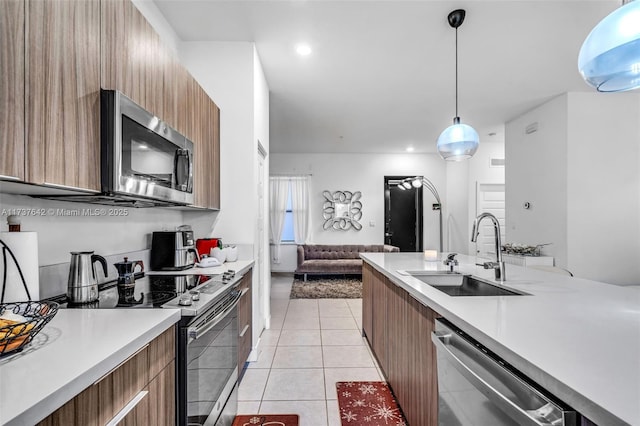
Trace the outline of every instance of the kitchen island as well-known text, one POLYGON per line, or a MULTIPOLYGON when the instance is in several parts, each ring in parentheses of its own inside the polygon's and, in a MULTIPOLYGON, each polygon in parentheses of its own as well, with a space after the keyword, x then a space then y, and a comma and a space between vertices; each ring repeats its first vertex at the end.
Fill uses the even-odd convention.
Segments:
POLYGON ((180 311, 176 309, 107 309, 103 310, 81 309, 61 309, 23 352, 0 358, 0 424, 8 426, 36 424, 80 393, 100 380, 174 325, 180 318, 180 311))
MULTIPOLYGON (((597 282, 508 265, 505 286, 529 294, 520 296, 451 297, 403 271, 446 270, 442 262, 425 262, 422 253, 362 253, 366 268, 363 272, 363 328, 374 326, 369 339, 388 340, 372 345, 373 349, 400 345, 394 332, 377 334, 375 323, 380 298, 406 291, 408 301, 420 305, 437 316, 442 316, 474 338, 546 390, 594 422, 600 425, 640 425, 640 291, 597 282), (374 318, 367 318, 367 298, 372 298, 374 318), (391 288, 385 293, 379 293, 380 282, 388 283, 391 288)), ((494 282, 493 271, 476 266, 476 257, 458 256, 460 263, 456 271, 494 282)), ((413 327, 413 341, 425 344, 426 360, 435 363, 426 327, 413 327)), ((396 305, 387 307, 387 322, 397 312, 415 312, 415 308, 396 305)), ((382 360, 377 352, 377 357, 392 370, 403 366, 393 358, 382 360)), ((435 371, 428 371, 425 376, 429 381, 435 379, 435 371)), ((433 405, 435 401, 420 401, 424 405, 433 405)))

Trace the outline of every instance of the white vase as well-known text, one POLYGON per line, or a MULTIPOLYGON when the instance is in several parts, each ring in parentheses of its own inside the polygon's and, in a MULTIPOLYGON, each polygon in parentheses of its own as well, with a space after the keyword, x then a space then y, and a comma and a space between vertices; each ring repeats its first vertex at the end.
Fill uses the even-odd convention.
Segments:
POLYGON ((225 262, 226 260, 226 252, 222 249, 218 247, 215 247, 210 250, 210 256, 211 256, 217 259, 221 264, 225 262))
POLYGON ((237 246, 228 246, 223 249, 226 253, 226 261, 230 262, 234 262, 237 261, 238 257, 238 251, 237 246))

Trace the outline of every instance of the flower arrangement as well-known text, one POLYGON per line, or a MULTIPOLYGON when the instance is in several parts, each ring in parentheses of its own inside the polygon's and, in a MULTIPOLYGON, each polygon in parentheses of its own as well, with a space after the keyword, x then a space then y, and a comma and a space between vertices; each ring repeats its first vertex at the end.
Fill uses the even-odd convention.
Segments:
POLYGON ((544 246, 549 245, 552 243, 547 243, 535 245, 529 245, 513 243, 506 243, 502 245, 502 251, 508 254, 512 254, 528 256, 541 256, 541 248, 544 246))

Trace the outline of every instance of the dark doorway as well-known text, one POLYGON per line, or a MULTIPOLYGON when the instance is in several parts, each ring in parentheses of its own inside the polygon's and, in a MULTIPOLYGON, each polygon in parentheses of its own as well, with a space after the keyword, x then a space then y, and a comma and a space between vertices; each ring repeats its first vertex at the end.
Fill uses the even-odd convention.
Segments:
POLYGON ((398 189, 398 185, 401 181, 410 176, 385 176, 384 181, 385 207, 385 243, 399 247, 401 252, 418 252, 423 250, 423 193, 422 188, 417 189, 413 188, 405 190, 398 189))

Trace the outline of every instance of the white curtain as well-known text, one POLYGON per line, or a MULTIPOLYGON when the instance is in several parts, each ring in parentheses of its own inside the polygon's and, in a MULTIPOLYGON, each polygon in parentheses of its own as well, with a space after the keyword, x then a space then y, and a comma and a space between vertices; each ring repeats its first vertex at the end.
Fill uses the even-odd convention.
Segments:
POLYGON ((285 216, 289 187, 289 178, 270 177, 270 234, 271 242, 274 246, 272 253, 272 259, 274 263, 280 264, 280 248, 285 216))
POLYGON ((304 244, 307 242, 308 232, 310 227, 309 222, 310 213, 309 204, 309 177, 297 177, 291 179, 291 192, 294 232, 295 244, 304 244))

